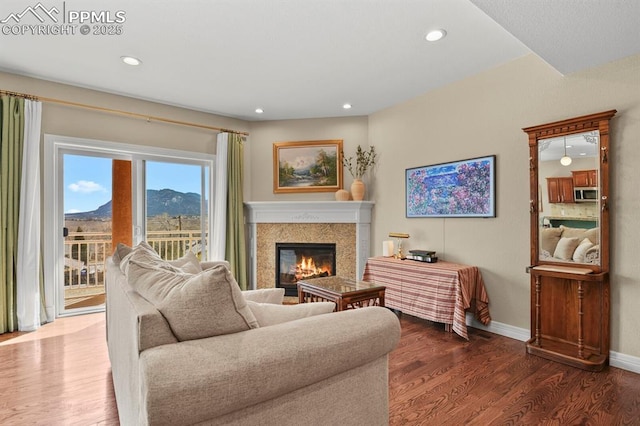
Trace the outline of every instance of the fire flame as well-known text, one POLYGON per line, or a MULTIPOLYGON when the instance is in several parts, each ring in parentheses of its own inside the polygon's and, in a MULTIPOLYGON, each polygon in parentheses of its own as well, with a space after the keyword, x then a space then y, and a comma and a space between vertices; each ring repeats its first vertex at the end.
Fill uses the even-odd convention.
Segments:
POLYGON ((318 276, 331 275, 331 268, 326 266, 316 266, 313 258, 307 258, 303 256, 300 262, 296 265, 295 276, 297 280, 318 276))

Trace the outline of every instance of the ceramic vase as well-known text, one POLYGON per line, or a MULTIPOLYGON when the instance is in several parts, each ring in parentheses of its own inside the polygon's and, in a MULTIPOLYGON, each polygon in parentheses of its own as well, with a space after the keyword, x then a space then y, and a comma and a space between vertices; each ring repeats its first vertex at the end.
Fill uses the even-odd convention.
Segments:
POLYGON ((351 194, 354 201, 362 201, 364 198, 364 196, 366 188, 364 182, 360 179, 355 179, 352 184, 351 187, 351 194))
POLYGON ((350 196, 349 192, 343 189, 340 189, 335 193, 335 197, 337 201, 348 201, 350 196))

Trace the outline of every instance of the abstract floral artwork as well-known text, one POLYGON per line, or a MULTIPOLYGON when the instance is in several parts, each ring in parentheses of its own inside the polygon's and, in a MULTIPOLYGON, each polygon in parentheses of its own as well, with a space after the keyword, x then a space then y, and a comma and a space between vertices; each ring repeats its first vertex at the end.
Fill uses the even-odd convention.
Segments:
POLYGON ((406 170, 406 216, 410 218, 431 217, 495 217, 495 155, 447 163, 411 168, 406 170))

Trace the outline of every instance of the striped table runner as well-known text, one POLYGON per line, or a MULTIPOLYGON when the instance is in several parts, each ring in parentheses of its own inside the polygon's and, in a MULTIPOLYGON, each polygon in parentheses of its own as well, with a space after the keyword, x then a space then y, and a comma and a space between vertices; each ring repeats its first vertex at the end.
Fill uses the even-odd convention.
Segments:
POLYGON ((368 258, 365 268, 363 279, 386 287, 385 296, 385 306, 425 319, 446 324, 452 324, 454 332, 468 340, 465 311, 468 310, 475 314, 476 318, 485 325, 491 321, 488 305, 489 301, 481 274, 477 267, 441 261, 436 263, 429 263, 382 257, 368 258))

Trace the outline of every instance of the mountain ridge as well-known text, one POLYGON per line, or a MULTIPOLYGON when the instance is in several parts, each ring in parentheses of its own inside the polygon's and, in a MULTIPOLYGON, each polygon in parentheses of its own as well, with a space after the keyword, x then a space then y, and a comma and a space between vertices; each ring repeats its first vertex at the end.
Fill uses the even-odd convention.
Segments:
MULTIPOLYGON (((147 192, 147 217, 151 217, 161 215, 166 213, 170 216, 199 216, 201 208, 201 198, 199 194, 189 192, 184 193, 168 189, 155 190, 149 189, 147 192)), ((108 202, 100 206, 95 210, 86 212, 68 213, 65 214, 65 219, 73 219, 88 220, 92 219, 101 220, 112 217, 112 202, 110 199, 108 202)))

